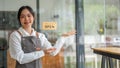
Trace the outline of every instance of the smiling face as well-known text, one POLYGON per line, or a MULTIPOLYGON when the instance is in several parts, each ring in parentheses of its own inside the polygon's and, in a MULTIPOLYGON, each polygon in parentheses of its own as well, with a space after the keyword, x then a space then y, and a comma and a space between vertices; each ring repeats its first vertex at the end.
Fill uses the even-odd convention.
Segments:
POLYGON ((27 28, 32 27, 32 25, 34 21, 34 17, 33 16, 28 9, 23 9, 20 15, 20 22, 23 28, 27 28))

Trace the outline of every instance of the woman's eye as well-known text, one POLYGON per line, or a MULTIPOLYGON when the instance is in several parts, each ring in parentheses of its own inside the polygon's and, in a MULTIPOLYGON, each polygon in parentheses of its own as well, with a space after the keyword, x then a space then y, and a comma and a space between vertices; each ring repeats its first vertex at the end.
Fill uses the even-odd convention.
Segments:
POLYGON ((32 15, 30 14, 26 15, 21 15, 20 18, 32 17, 32 15))
POLYGON ((20 18, 24 18, 26 17, 22 15, 21 17, 20 15, 20 18))
POLYGON ((26 16, 31 17, 30 13, 29 15, 26 16))
POLYGON ((31 17, 29 14, 28 17, 31 17))

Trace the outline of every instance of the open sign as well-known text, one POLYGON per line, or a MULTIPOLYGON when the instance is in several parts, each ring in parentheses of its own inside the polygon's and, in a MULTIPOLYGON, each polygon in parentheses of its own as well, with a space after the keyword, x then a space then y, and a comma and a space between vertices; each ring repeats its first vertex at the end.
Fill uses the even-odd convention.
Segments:
POLYGON ((55 22, 43 22, 42 25, 42 29, 45 30, 56 30, 57 28, 57 23, 55 22))

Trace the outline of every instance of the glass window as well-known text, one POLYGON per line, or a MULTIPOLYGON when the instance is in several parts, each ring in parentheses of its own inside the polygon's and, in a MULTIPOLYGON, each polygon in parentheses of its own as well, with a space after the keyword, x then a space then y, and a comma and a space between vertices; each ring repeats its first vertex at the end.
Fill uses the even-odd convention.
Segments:
MULTIPOLYGON (((115 39, 119 38, 120 32, 120 1, 118 0, 113 1, 111 0, 106 0, 106 1, 105 5, 106 4, 105 8, 106 22, 106 37, 112 39, 109 41, 107 41, 114 44, 115 42, 116 44, 115 39)), ((118 42, 119 42, 119 41, 118 40, 118 42)), ((119 45, 119 44, 118 43, 118 45, 119 45)))
MULTIPOLYGON (((53 44, 54 44, 59 37, 64 33, 74 30, 75 30, 75 5, 74 0, 53 0, 49 1, 47 0, 40 0, 40 26, 41 32, 45 33, 49 41, 53 44), (42 28, 42 24, 45 22, 50 22, 48 23, 55 22, 57 25, 57 29, 55 30, 43 30, 42 28)), ((49 64, 47 65, 46 64, 45 62, 45 65, 43 64, 45 66, 49 66, 54 68, 54 67, 57 68, 75 68, 76 66, 76 49, 75 36, 72 36, 68 38, 63 46, 63 50, 61 50, 60 54, 58 54, 56 58, 60 58, 56 60, 54 58, 53 61, 54 59, 53 63, 57 63, 54 65, 51 63, 50 63, 49 62, 48 58, 49 60, 49 56, 45 58, 46 60, 46 62, 48 62, 49 64)), ((48 68, 49 68, 49 67, 45 67, 48 68)))
POLYGON ((105 21, 105 9, 104 0, 84 0, 84 28, 85 36, 84 34, 85 46, 85 60, 86 58, 85 64, 86 68, 100 68, 101 62, 100 60, 101 58, 95 54, 93 52, 91 48, 92 47, 97 46, 99 44, 104 43, 104 37, 105 31, 104 27, 105 21))
MULTIPOLYGON (((118 0, 113 0, 115 1, 111 0, 91 0, 87 1, 89 0, 84 0, 84 13, 85 13, 84 15, 85 19, 84 17, 85 21, 84 19, 85 23, 85 47, 87 48, 85 48, 87 52, 86 51, 86 56, 90 51, 92 49, 88 50, 87 50, 88 48, 96 46, 107 46, 106 43, 111 44, 114 46, 114 45, 118 45, 116 46, 120 45, 116 43, 119 42, 120 42, 119 39, 119 35, 120 31, 119 33, 120 29, 119 30, 120 22, 119 24, 120 20, 120 1, 118 0)), ((99 58, 101 56, 97 56, 98 62, 97 60, 98 66, 96 67, 100 67, 100 63, 99 58)), ((88 64, 87 60, 86 59, 86 64, 88 64)), ((92 55, 94 55, 93 53, 92 55)), ((92 63, 91 61, 90 63, 92 63)))

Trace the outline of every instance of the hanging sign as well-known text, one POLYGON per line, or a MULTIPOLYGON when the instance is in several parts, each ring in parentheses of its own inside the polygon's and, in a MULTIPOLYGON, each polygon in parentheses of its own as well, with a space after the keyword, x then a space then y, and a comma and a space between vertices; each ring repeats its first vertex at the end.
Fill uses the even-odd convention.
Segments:
POLYGON ((42 25, 42 29, 45 30, 56 30, 57 28, 57 23, 55 22, 43 22, 42 25))

